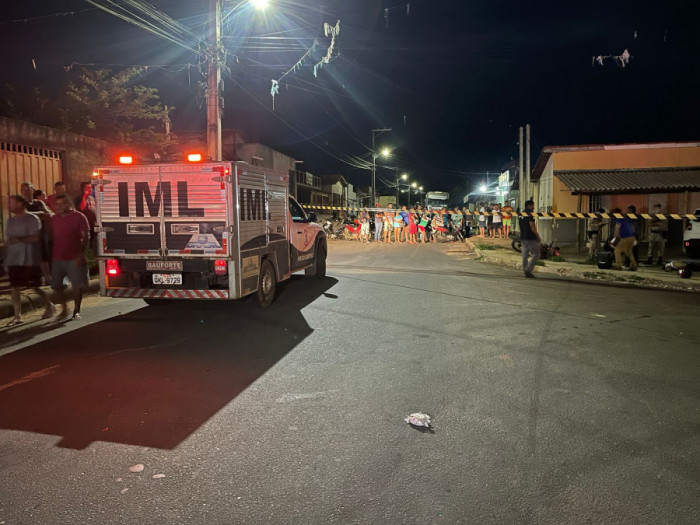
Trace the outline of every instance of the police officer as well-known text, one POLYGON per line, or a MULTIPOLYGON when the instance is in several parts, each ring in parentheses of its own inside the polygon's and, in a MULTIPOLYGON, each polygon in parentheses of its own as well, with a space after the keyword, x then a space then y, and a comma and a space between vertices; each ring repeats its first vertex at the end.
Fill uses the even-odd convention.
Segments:
POLYGON ((656 214, 663 214, 663 206, 659 203, 652 207, 650 225, 650 234, 646 264, 650 265, 654 263, 655 258, 658 265, 663 265, 663 258, 666 240, 668 235, 668 220, 665 218, 658 218, 656 214))

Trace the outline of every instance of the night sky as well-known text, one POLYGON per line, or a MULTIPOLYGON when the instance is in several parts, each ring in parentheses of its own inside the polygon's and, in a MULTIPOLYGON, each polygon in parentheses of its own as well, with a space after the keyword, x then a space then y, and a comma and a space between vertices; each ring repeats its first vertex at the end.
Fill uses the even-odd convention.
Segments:
MULTIPOLYGON (((485 172, 496 172, 517 155, 518 125, 532 124, 533 165, 544 145, 700 140, 700 42, 698 1, 620 1, 612 2, 412 0, 407 14, 407 3, 395 0, 274 0, 264 16, 243 4, 227 20, 224 31, 230 73, 225 74, 225 128, 241 128, 251 140, 259 140, 304 161, 305 168, 318 174, 341 173, 357 184, 369 184, 369 171, 357 167, 370 159, 371 128, 391 127, 376 143, 393 148, 388 164, 431 189, 449 189, 482 180, 485 172), (331 41, 323 35, 322 23, 341 24, 334 60, 313 76, 311 62, 283 78, 273 113, 269 82, 293 66, 318 37, 317 60, 331 41), (617 67, 612 57, 592 68, 592 56, 621 55, 626 48, 632 56, 627 67, 617 67)), ((160 89, 163 102, 177 107, 173 117, 174 132, 204 129, 204 109, 199 107, 197 82, 205 80, 197 71, 195 54, 95 8, 83 0, 5 0, 0 10, 0 42, 2 46, 2 83, 53 90, 79 70, 64 71, 73 62, 105 67, 111 64, 148 65, 140 82, 160 89)), ((196 35, 203 35, 208 0, 153 0, 151 4, 185 24, 196 35)), ((380 170, 383 178, 392 178, 392 170, 380 170)), ((226 12, 239 2, 227 2, 226 12)))

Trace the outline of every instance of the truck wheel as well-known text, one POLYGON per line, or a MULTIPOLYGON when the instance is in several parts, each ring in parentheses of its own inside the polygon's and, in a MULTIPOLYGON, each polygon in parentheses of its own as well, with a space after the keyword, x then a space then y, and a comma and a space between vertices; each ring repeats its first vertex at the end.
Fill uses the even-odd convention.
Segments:
POLYGON ((318 279, 323 279, 326 275, 326 250, 320 243, 317 247, 313 265, 305 270, 305 276, 314 276, 318 279))
POLYGON ((327 268, 326 262, 327 252, 325 246, 319 246, 317 253, 317 264, 316 262, 317 267, 315 275, 317 279, 324 279, 326 276, 326 266, 327 268))
POLYGON ((257 294, 258 301, 261 308, 265 308, 271 305, 275 298, 276 288, 276 277, 273 265, 267 259, 262 262, 260 271, 259 282, 257 294))

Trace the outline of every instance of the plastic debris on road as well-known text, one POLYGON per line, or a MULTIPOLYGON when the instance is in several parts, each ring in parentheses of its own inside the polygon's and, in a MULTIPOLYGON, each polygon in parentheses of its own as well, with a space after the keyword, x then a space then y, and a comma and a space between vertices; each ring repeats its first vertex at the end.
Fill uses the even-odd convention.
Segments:
POLYGON ((142 464, 137 464, 129 468, 129 471, 133 473, 138 473, 143 471, 144 469, 144 465, 142 464))
POLYGON ((422 413, 413 413, 405 418, 405 422, 413 426, 420 427, 432 428, 431 422, 431 418, 429 415, 422 413))
POLYGON ((166 477, 165 474, 156 474, 152 476, 152 479, 161 479, 166 477))

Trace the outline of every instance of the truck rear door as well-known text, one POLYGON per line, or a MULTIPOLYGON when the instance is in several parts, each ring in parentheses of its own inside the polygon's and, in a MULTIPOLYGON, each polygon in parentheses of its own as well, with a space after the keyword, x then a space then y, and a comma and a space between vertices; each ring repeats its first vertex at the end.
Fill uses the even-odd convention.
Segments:
POLYGON ((160 256, 192 256, 206 257, 229 255, 229 233, 227 227, 231 220, 230 166, 225 163, 209 163, 205 164, 182 164, 103 168, 98 170, 98 178, 94 181, 98 203, 98 225, 100 230, 99 255, 117 254, 147 257, 160 256))

